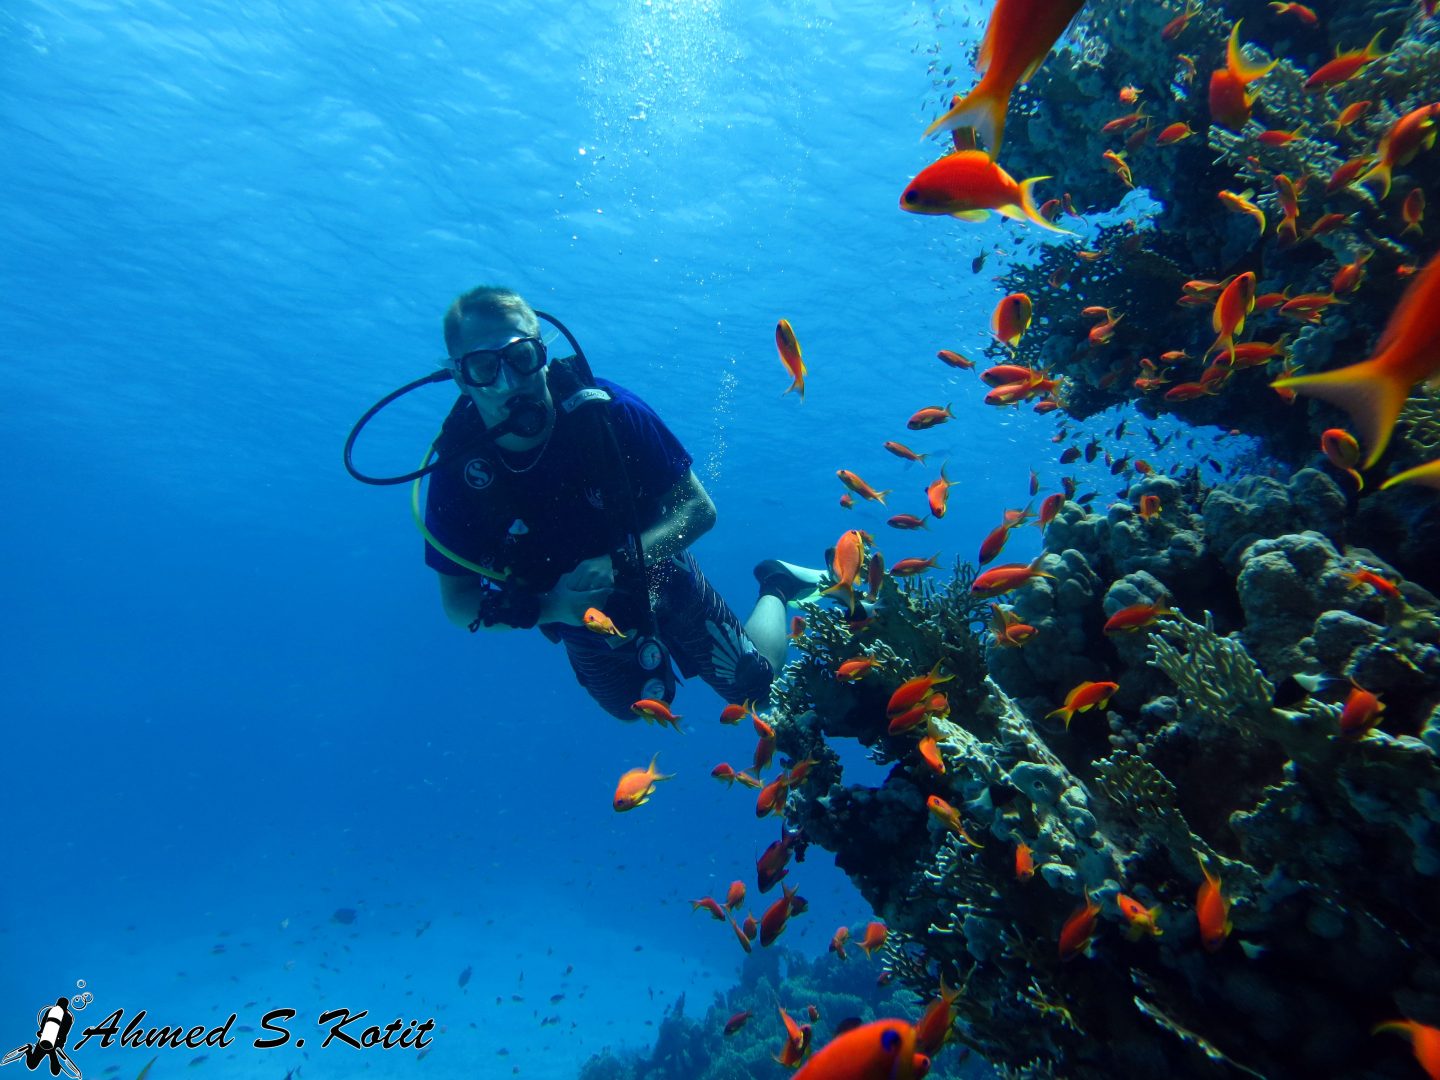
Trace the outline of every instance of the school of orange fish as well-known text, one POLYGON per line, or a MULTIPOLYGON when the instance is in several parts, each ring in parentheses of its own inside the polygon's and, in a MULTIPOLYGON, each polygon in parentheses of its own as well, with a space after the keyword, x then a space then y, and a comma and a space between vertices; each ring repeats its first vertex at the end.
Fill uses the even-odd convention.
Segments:
MULTIPOLYGON (((1186 283, 1179 303, 1209 310, 1215 337, 1198 378, 1175 382, 1170 377, 1190 357, 1178 349, 1144 360, 1134 388, 1175 402, 1220 393, 1239 370, 1280 363, 1272 388, 1288 401, 1300 393, 1332 403, 1349 413, 1356 433, 1336 428, 1322 435, 1323 454, 1358 487, 1384 453, 1404 402, 1418 383, 1440 381, 1440 255, 1398 268, 1410 281, 1367 360, 1324 373, 1300 375, 1285 359, 1284 341, 1244 340, 1259 317, 1271 314, 1313 324, 1362 283, 1369 252, 1361 252, 1334 274, 1329 291, 1292 295, 1288 288, 1260 294, 1254 271, 1186 283)), ((991 211, 1057 233, 1061 213, 1076 214, 1067 195, 1036 205, 1033 189, 1048 176, 1016 181, 998 163, 1012 91, 1036 73, 1085 0, 996 0, 978 53, 979 84, 930 125, 924 135, 951 131, 954 147, 905 186, 898 205, 906 212, 981 220, 991 211)), ((779 1008, 784 1040, 774 1058, 805 1080, 903 1080, 923 1076, 952 1030, 956 994, 944 983, 917 1024, 895 1018, 847 1026, 811 1056, 811 1023, 798 1023, 779 1008)), ((1333 231, 1345 223, 1344 215, 1329 213, 1302 226, 1301 200, 1309 186, 1364 185, 1383 204, 1406 165, 1433 146, 1440 131, 1440 101, 1409 110, 1390 127, 1371 153, 1352 158, 1329 178, 1275 174, 1272 182, 1283 216, 1274 225, 1274 241, 1283 248, 1333 231)), ((887 569, 870 533, 850 528, 836 542, 828 568, 835 582, 826 592, 844 603, 855 627, 864 624, 863 592, 875 599, 885 578, 917 575, 937 566, 937 557, 900 559, 887 569)), ((747 716, 758 738, 749 772, 719 763, 711 776, 757 790, 756 816, 784 815, 788 793, 801 785, 815 761, 801 761, 768 783, 761 778, 775 751, 775 733, 749 702, 726 705, 720 723, 738 726, 747 716)), ((1274 63, 1247 57, 1238 20, 1229 34, 1225 65, 1211 73, 1208 90, 1209 122, 1237 132, 1247 125, 1274 63)), ((933 720, 949 714, 939 662, 928 673, 903 682, 888 700, 888 734, 919 736, 917 753, 929 769, 945 772, 933 720)), ((806 903, 789 884, 759 919, 734 915, 747 896, 744 882, 735 881, 723 904, 708 896, 691 903, 729 925, 741 949, 771 945, 806 903)), ((1304 87, 1339 108, 1329 125, 1337 135, 1369 112, 1372 100, 1341 101, 1347 81, 1382 56, 1378 35, 1363 47, 1342 51, 1311 74, 1304 87)), ((980 372, 986 405, 1015 406, 1029 401, 1041 414, 1065 410, 1062 382, 1024 365, 1000 363, 980 372)), ((1105 124, 1104 133, 1127 134, 1127 151, 1105 151, 1105 163, 1126 187, 1135 183, 1127 155, 1154 135, 1156 146, 1167 147, 1199 134, 1200 116, 1159 123, 1141 105, 1105 124)), ((1220 879, 1205 865, 1194 907, 1201 945, 1210 952, 1223 947, 1230 932, 1229 902, 1220 879)), ((1039 512, 1010 509, 981 545, 978 561, 984 567, 1000 554, 1013 529, 1032 520, 1043 530, 1075 492, 1068 487, 1043 499, 1039 512)), ((1373 1030, 1405 1037, 1426 1074, 1440 1080, 1440 1028, 1398 1018, 1373 1030)), ((1057 930, 1058 957, 1066 962, 1085 955, 1103 909, 1086 894, 1082 905, 1057 930)), ((1014 350, 1033 320, 1033 298, 1018 292, 999 301, 990 326, 996 339, 1014 350)), ((1341 714, 1339 737, 1359 740, 1380 723, 1384 705, 1375 694, 1353 685, 1341 714)), ((1104 708, 1119 686, 1110 681, 1083 681, 1049 714, 1067 731, 1075 716, 1104 708)), ((972 591, 979 597, 1000 597, 1047 573, 1035 563, 997 565, 977 574, 972 591)), ((613 807, 620 812, 644 804, 664 779, 653 758, 648 768, 627 771, 617 786, 613 807)), ((897 530, 915 530, 945 516, 950 483, 943 468, 925 490, 929 516, 896 513, 886 523, 897 530)), ((760 893, 782 882, 797 837, 782 832, 757 860, 760 893)), ((781 318, 774 334, 779 355, 802 402, 808 373, 793 326, 781 318)), ((1162 602, 1126 607, 1105 622, 1104 634, 1139 633, 1172 613, 1162 602)), ((993 603, 990 630, 998 647, 1023 648, 1037 633, 1002 603, 993 603)), ((1122 893, 1115 900, 1131 941, 1160 935, 1159 912, 1122 893)), ((849 469, 837 469, 845 509, 858 498, 884 503, 886 494, 849 469)), ((926 802, 930 815, 964 843, 979 848, 954 807, 933 794, 926 802)), ((1124 315, 1105 308, 1086 308, 1091 347, 1105 347, 1124 315)), ((1271 225, 1250 192, 1218 191, 1221 206, 1252 217, 1262 239, 1271 225)), ((1424 234, 1425 192, 1411 185, 1400 206, 1402 234, 1424 234)), ((1408 482, 1440 488, 1440 459, 1391 475, 1380 488, 1408 482)), ((954 418, 949 405, 918 408, 906 428, 922 432, 954 418)), ((862 653, 840 663, 833 677, 846 683, 864 679, 878 661, 862 653)), ((679 718, 662 701, 642 700, 633 709, 646 720, 678 728, 679 718)), ((1350 575, 1353 585, 1398 598, 1395 583, 1363 567, 1350 575)), ((1319 16, 1304 4, 1275 2, 1271 17, 1314 25, 1319 16)), ((1198 8, 1191 3, 1161 30, 1162 41, 1180 43, 1198 8)), ((1034 877, 1031 848, 1021 842, 1014 852, 1014 877, 1021 886, 1034 877)), ((870 921, 857 945, 868 957, 886 941, 885 924, 870 921)), ((1266 130, 1257 137, 1261 146, 1284 146, 1300 132, 1266 130)), ((896 440, 883 448, 904 460, 923 464, 927 456, 896 440)), ((952 349, 939 349, 937 358, 953 369, 970 370, 976 365, 952 349)), ((1145 495, 1136 508, 1142 520, 1163 512, 1156 495, 1145 495)), ((840 927, 829 950, 845 960, 850 929, 840 927)), ((600 611, 585 618, 596 632, 617 633, 600 611)), ((743 1011, 725 1023, 725 1035, 739 1030, 751 1016, 743 1011)), ((1127 457, 1120 466, 1148 476, 1153 466, 1127 457)), ((1140 91, 1125 86, 1120 103, 1135 107, 1140 91)), ((1436 0, 1418 0, 1425 18, 1435 16, 1436 0)), ((1178 60, 1194 76, 1194 59, 1179 53, 1178 60)), ((1075 461, 1081 449, 1071 446, 1059 460, 1075 461)), ((1038 479, 1032 470, 1029 495, 1038 495, 1038 479)), ((797 616, 791 637, 806 632, 797 616)))

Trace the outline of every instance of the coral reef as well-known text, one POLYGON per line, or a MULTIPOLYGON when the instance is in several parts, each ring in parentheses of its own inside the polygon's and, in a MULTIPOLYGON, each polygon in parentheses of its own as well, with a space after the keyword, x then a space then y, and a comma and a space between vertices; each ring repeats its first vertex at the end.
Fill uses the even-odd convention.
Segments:
POLYGON ((1199 492, 1166 477, 1148 477, 1102 514, 1068 504, 1047 529, 1042 577, 1024 587, 1012 607, 1037 633, 1020 648, 986 645, 987 678, 976 661, 981 613, 964 567, 945 588, 886 585, 880 613, 858 632, 839 614, 811 611, 818 631, 789 670, 774 721, 786 751, 798 755, 839 734, 862 740, 893 767, 880 788, 847 787, 838 765, 790 802, 789 819, 811 841, 831 850, 891 929, 897 979, 924 995, 940 974, 964 987, 957 1038, 1014 1075, 1114 1076, 1128 1071, 1209 1076, 1216 1060, 1254 1076, 1337 1075, 1375 1065, 1368 1025, 1396 1010, 1440 1010, 1440 931, 1426 915, 1440 899, 1440 730, 1440 606, 1424 588, 1403 579, 1391 598, 1353 577, 1365 570, 1391 582, 1399 576, 1373 552, 1346 546, 1346 500, 1335 483, 1317 470, 1301 470, 1287 483, 1252 477, 1199 492), (941 660, 955 660, 948 717, 932 722, 946 769, 938 776, 912 753, 914 736, 887 734, 884 703, 901 682, 941 660), (1234 929, 1213 953, 1202 946, 1194 900, 1208 873, 1218 879, 1234 929), (1362 738, 1341 737, 1339 716, 1352 679, 1384 700, 1383 728, 1362 738), (1120 686, 1108 708, 1076 715, 1067 728, 1047 716, 1078 679, 1109 679, 1120 686), (1100 906, 1100 926, 1089 955, 1062 960, 1056 944, 1063 922, 1087 898, 1100 906), (908 644, 859 684, 839 682, 831 673, 868 636, 908 644), (1111 638, 1098 632, 1106 617, 1131 604, 1169 602, 1169 611, 1139 633, 1111 638), (1160 936, 1131 941, 1116 899, 1122 893, 1157 911, 1160 936), (976 848, 927 818, 923 800, 934 793, 961 810, 976 848), (1142 522, 1130 507, 1142 486, 1165 503, 1162 517, 1142 522), (1331 675, 1330 687, 1285 695, 1295 675, 1331 675), (1034 879, 1017 881, 1014 853, 1023 841, 1034 859, 1034 879))

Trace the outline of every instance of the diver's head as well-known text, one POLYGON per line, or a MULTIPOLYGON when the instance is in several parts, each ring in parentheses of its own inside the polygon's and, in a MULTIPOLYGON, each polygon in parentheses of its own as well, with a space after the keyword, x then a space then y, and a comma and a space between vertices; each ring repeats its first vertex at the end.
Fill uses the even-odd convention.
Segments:
POLYGON ((554 413, 545 375, 547 353, 540 335, 540 323, 532 308, 513 290, 481 286, 457 297, 443 317, 449 369, 458 386, 471 398, 487 428, 503 442, 521 447, 539 439, 548 429, 554 413))

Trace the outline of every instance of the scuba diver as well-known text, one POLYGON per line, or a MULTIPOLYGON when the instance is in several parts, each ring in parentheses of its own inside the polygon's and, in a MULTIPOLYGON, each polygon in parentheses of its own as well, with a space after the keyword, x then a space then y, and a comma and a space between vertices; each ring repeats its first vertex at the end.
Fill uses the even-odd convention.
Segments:
POLYGON ((637 719, 633 705, 645 699, 670 703, 675 693, 675 673, 705 680, 727 703, 764 702, 787 647, 786 604, 816 597, 824 584, 822 572, 768 559, 754 569, 761 595, 744 625, 710 585, 687 548, 715 524, 715 506, 691 468, 692 458, 658 415, 635 394, 608 380, 594 378, 578 342, 557 319, 536 311, 513 289, 481 286, 459 296, 445 313, 446 369, 384 398, 352 431, 345 460, 353 475, 370 482, 350 465, 350 449, 361 426, 388 401, 422 383, 451 377, 461 391, 420 472, 392 480, 416 479, 415 510, 427 542, 425 562, 438 573, 442 605, 449 621, 472 631, 538 628, 550 641, 562 643, 579 682, 606 712, 624 720, 637 719), (541 316, 568 339, 574 355, 551 358, 541 334, 541 316), (423 519, 419 519, 418 475, 430 474, 423 519))

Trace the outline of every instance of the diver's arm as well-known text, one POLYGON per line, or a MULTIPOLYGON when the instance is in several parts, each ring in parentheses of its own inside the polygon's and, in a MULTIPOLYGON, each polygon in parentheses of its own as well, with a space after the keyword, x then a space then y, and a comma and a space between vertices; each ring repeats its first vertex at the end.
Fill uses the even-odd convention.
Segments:
POLYGON ((699 480, 690 469, 660 501, 659 519, 641 531, 641 544, 647 564, 653 565, 684 550, 712 528, 717 518, 715 506, 699 480))
MULTIPOLYGON (((538 597, 538 611, 531 609, 534 617, 520 626, 504 621, 503 606, 498 613, 493 606, 488 623, 481 613, 483 607, 495 600, 496 594, 481 578, 439 573, 442 603, 447 617, 457 627, 476 630, 506 630, 548 623, 583 625, 583 611, 603 602, 610 589, 576 588, 573 571, 560 577, 554 588, 538 597)), ((524 600, 527 594, 521 594, 515 599, 524 600)))
MULTIPOLYGON (((442 603, 446 616, 452 624, 462 628, 469 628, 475 621, 479 612, 482 600, 488 590, 486 583, 478 576, 438 573, 442 603)), ((497 623, 492 626, 479 628, 497 630, 512 629, 507 625, 497 623)))

